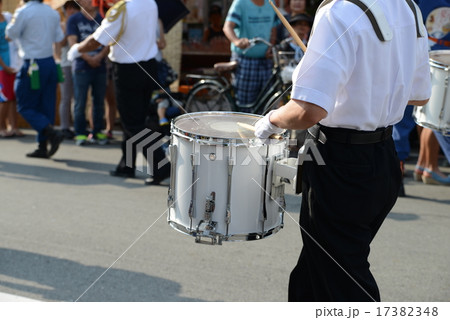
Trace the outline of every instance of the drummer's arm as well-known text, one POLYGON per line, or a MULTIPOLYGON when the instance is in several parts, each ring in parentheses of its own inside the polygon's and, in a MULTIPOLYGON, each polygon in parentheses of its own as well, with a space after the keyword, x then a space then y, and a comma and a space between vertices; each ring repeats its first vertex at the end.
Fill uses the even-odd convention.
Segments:
POLYGON ((294 129, 298 130, 310 128, 328 115, 327 111, 319 106, 311 103, 300 100, 291 99, 288 103, 271 114, 270 118, 270 122, 275 125, 281 128, 288 129, 294 129))
POLYGON ((428 103, 429 101, 429 99, 425 99, 427 100, 412 100, 408 101, 408 105, 422 106, 428 103))

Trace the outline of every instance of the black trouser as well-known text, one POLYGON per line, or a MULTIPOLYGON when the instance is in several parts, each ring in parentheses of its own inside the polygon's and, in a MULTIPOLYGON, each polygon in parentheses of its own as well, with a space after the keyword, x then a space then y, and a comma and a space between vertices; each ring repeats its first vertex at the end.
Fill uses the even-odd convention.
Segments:
MULTIPOLYGON (((317 142, 317 147, 326 165, 322 166, 312 161, 304 162, 302 184, 302 202, 300 214, 300 222, 303 246, 298 262, 290 276, 289 289, 289 301, 380 301, 380 295, 376 282, 369 269, 368 257, 370 249, 370 244, 396 200, 401 179, 401 174, 392 138, 383 141, 369 144, 347 144, 328 141, 324 144, 317 142)), ((309 133, 307 138, 313 139, 309 133)))
MULTIPOLYGON (((134 64, 125 64, 113 63, 113 77, 118 110, 120 115, 123 131, 122 152, 122 156, 117 169, 126 170, 126 160, 127 154, 126 141, 146 128, 145 124, 149 111, 151 94, 158 87, 153 79, 156 79, 156 59, 151 60, 134 64)), ((153 178, 166 177, 170 169, 168 163, 158 170, 158 165, 165 155, 162 148, 157 148, 152 155, 153 171, 153 178)), ((132 165, 130 169, 134 171, 136 167, 136 149, 133 147, 132 156, 132 165)), ((146 150, 152 145, 160 139, 156 139, 141 149, 145 157, 147 156, 146 150)), ((145 137, 134 143, 135 147, 145 137)))

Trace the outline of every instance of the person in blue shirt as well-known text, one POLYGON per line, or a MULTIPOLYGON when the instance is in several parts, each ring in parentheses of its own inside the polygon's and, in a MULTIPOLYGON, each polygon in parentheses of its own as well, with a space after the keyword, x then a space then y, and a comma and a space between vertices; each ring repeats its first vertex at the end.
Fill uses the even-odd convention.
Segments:
POLYGON ((15 11, 13 18, 6 28, 6 36, 12 40, 17 40, 21 56, 24 60, 24 64, 16 76, 15 89, 19 114, 37 131, 38 149, 26 155, 30 157, 47 158, 52 156, 58 149, 64 137, 63 133, 54 129, 56 97, 56 92, 58 80, 57 69, 53 56, 53 44, 62 41, 64 37, 60 24, 60 17, 58 13, 40 0, 24 0, 25 4, 15 11), (38 69, 38 86, 32 86, 29 74, 30 65, 38 69), (47 142, 51 144, 47 151, 47 142))
POLYGON ((275 45, 276 37, 276 28, 279 22, 275 12, 267 0, 234 0, 227 15, 223 30, 226 36, 231 43, 231 47, 232 55, 231 60, 237 60, 238 65, 234 75, 234 84, 236 95, 237 103, 241 111, 249 111, 245 106, 254 102, 271 75, 272 65, 272 60, 266 57, 269 48, 263 43, 258 44, 244 53, 244 50, 249 47, 249 40, 256 37, 261 37, 275 45))
MULTIPOLYGON (((92 51, 84 54, 80 57, 74 60, 73 65, 74 95, 75 99, 74 116, 75 139, 77 145, 83 145, 89 142, 97 142, 100 144, 106 144, 108 140, 106 135, 102 133, 104 122, 104 101, 107 83, 105 58, 109 51, 109 46, 102 46, 92 51), (86 102, 88 95, 88 90, 91 87, 93 113, 92 114, 93 126, 91 134, 87 131, 86 114, 86 102)), ((67 32, 69 47, 84 40, 96 30, 101 23, 102 19, 96 8, 92 6, 91 0, 79 0, 78 2, 83 9, 69 18, 67 22, 67 32)))

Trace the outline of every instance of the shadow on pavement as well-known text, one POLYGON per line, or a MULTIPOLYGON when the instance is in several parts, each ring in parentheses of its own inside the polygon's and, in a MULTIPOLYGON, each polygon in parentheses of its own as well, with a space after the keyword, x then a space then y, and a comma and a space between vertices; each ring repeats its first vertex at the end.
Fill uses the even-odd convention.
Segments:
MULTIPOLYGON (((67 169, 67 170, 58 168, 41 166, 34 164, 27 165, 15 163, 0 161, 0 176, 6 173, 15 175, 13 179, 18 179, 28 181, 35 181, 53 183, 59 183, 73 185, 89 185, 110 184, 130 188, 139 188, 144 187, 144 183, 143 179, 137 178, 132 180, 142 180, 142 184, 131 183, 127 183, 127 179, 112 177, 109 174, 109 170, 113 170, 114 166, 104 163, 73 160, 53 160, 53 161, 66 163, 68 167, 89 170, 84 172, 67 169)), ((49 161, 46 158, 41 161, 49 161)))
POLYGON ((404 214, 406 213, 400 213, 390 212, 387 216, 388 219, 391 219, 399 221, 409 221, 416 220, 420 219, 420 216, 415 214, 410 213, 404 214))
MULTIPOLYGON (((104 267, 84 265, 74 261, 23 251, 0 248, 0 286, 27 293, 38 295, 44 299, 59 301, 76 301, 92 283, 106 271, 104 267)), ((90 288, 78 301, 83 302, 89 301, 104 302, 122 302, 185 301, 190 302, 198 300, 179 296, 181 285, 173 281, 136 272, 113 268, 106 272, 103 277, 90 288)))
MULTIPOLYGON (((430 201, 434 203, 449 204, 450 206, 450 199, 443 200, 443 199, 428 198, 419 196, 415 196, 407 195, 407 198, 417 200, 426 201, 430 201)), ((432 184, 431 187, 433 187, 432 184)))

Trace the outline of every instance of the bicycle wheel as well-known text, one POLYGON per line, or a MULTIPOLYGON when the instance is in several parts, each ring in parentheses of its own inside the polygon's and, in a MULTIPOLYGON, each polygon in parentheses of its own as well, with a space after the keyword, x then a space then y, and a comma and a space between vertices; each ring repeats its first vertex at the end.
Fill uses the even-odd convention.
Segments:
POLYGON ((268 99, 266 103, 264 103, 264 107, 259 110, 258 114, 265 114, 271 110, 274 110, 281 106, 285 104, 289 101, 289 95, 287 95, 281 90, 279 90, 273 95, 268 99))
POLYGON ((185 106, 186 112, 216 111, 233 111, 233 102, 231 97, 226 92, 221 84, 215 81, 205 81, 195 85, 188 94, 185 106))

